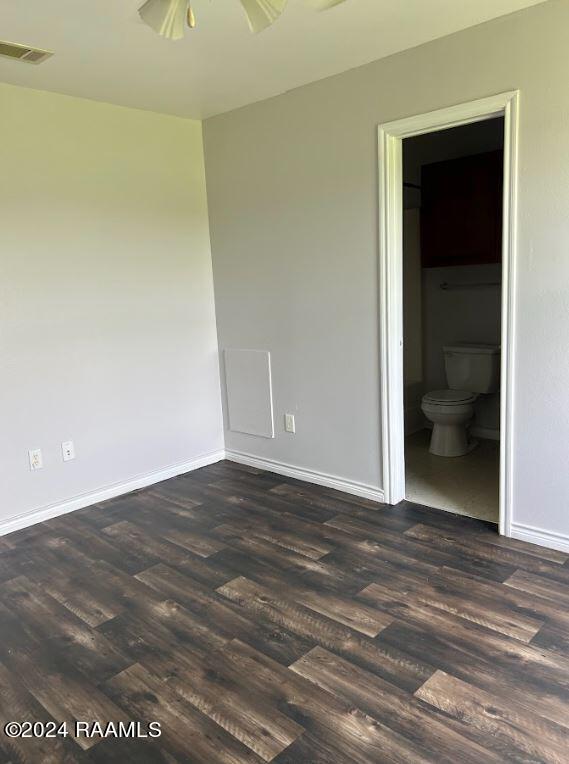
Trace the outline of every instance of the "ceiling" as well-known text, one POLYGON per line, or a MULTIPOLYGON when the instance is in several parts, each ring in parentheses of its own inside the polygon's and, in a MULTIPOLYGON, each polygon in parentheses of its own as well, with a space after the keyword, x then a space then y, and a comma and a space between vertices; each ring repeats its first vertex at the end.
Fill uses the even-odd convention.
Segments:
POLYGON ((349 0, 321 14, 311 7, 311 0, 289 0, 289 6, 274 26, 257 35, 250 34, 239 0, 193 0, 199 28, 188 32, 184 40, 173 42, 160 38, 139 20, 137 10, 144 0, 0 0, 0 39, 52 50, 57 55, 38 66, 0 58, 0 81, 134 107, 200 119, 257 101, 485 21, 542 2, 538 0, 349 0))

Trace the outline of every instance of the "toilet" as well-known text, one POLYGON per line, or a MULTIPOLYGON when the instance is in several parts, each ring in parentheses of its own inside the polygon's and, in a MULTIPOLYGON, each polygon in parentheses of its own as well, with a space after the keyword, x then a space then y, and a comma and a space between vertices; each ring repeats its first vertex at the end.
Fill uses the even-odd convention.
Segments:
POLYGON ((496 392, 499 388, 500 366, 500 346, 481 343, 459 343, 443 347, 446 376, 449 389, 432 391, 423 396, 421 407, 426 418, 434 424, 429 451, 436 456, 455 457, 465 455, 477 445, 476 441, 469 439, 467 428, 474 414, 474 403, 479 395, 496 392))

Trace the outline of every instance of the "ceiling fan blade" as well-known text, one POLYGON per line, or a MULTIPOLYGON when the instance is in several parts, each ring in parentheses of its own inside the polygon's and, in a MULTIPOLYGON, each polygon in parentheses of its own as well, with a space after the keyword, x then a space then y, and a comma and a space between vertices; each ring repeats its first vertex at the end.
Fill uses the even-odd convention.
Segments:
POLYGON ((140 8, 138 12, 143 22, 149 26, 160 35, 171 40, 177 40, 183 38, 188 10, 189 0, 147 0, 140 8))
POLYGON ((252 32, 258 33, 272 24, 281 14, 286 6, 287 0, 240 0, 247 17, 252 32))

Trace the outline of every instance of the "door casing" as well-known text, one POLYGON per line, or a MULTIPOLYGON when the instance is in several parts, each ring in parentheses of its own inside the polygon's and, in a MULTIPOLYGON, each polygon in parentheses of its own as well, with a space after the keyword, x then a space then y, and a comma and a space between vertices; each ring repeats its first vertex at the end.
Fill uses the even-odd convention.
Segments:
POLYGON ((386 503, 397 504, 405 498, 403 335, 403 266, 402 141, 406 138, 447 129, 496 117, 504 117, 504 169, 502 257, 500 431, 499 533, 506 536, 511 536, 513 479, 515 320, 516 211, 518 163, 519 91, 512 91, 383 124, 378 127, 379 193, 379 292, 382 462, 383 487, 386 503))

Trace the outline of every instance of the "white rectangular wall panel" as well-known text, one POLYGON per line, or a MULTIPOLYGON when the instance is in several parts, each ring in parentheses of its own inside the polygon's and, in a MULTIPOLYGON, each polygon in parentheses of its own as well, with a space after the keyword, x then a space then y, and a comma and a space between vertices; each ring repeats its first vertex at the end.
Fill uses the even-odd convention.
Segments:
POLYGON ((232 431, 268 438, 274 438, 274 427, 270 355, 268 351, 233 349, 226 349, 224 354, 229 426, 232 431))

